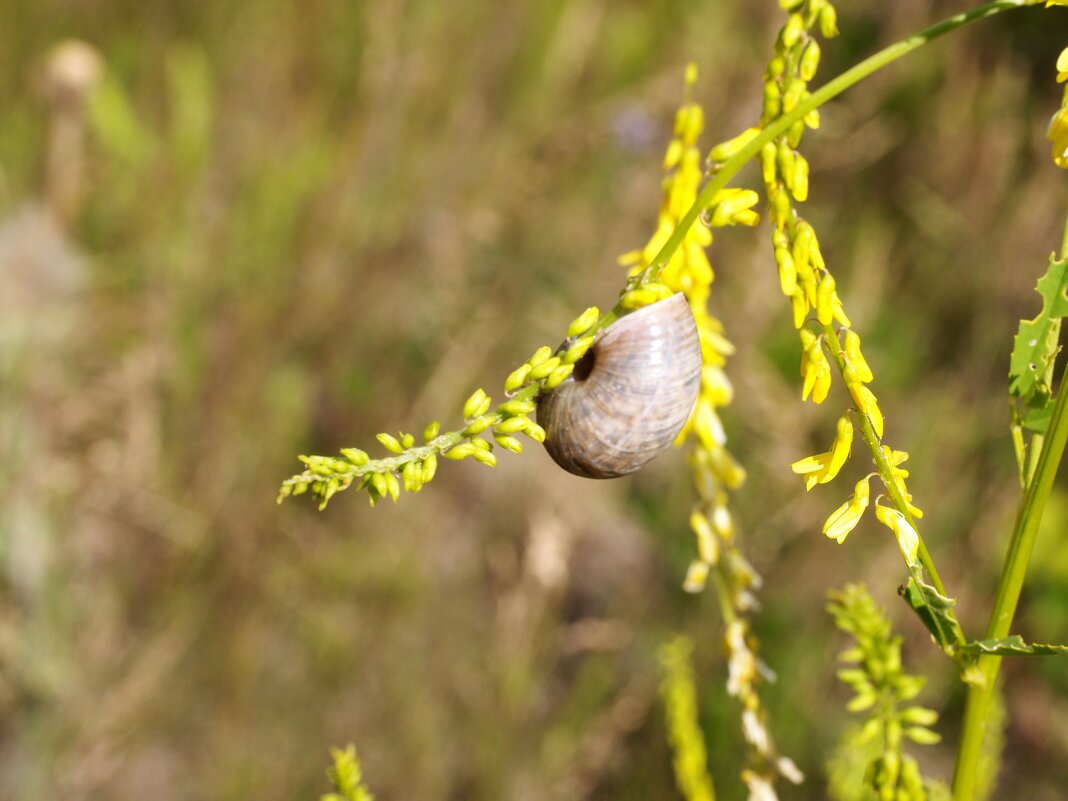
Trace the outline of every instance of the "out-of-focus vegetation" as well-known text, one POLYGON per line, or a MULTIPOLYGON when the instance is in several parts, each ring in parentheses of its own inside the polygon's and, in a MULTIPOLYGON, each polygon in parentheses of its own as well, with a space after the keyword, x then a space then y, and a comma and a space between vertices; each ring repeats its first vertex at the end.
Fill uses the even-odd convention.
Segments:
MULTIPOLYGON (((737 709, 728 697, 713 599, 679 590, 691 552, 688 481, 678 458, 664 458, 633 479, 593 483, 562 474, 540 450, 502 459, 496 471, 452 463, 425 493, 396 508, 343 496, 321 515, 312 503, 273 504, 279 481, 299 467, 294 454, 371 443, 376 431, 412 428, 459 405, 476 385, 494 383, 587 305, 613 303, 623 275, 614 256, 645 242, 655 218, 661 158, 686 61, 698 61, 710 146, 758 117, 761 71, 780 20, 776 3, 655 2, 167 2, 0 0, 0 334, 0 797, 19 799, 292 799, 326 792, 327 746, 356 742, 367 784, 379 799, 674 798, 674 779, 658 695, 657 647, 680 631, 692 636, 702 722, 719 798, 739 799, 737 709), (56 146, 57 100, 45 77, 50 49, 72 36, 96 47, 103 72, 85 107, 85 145, 56 146), (82 166, 74 210, 56 214, 56 185, 82 166)), ((970 634, 983 627, 1017 494, 1005 380, 1016 321, 1035 314, 1034 284, 1060 237, 1065 190, 1042 135, 1060 96, 1052 79, 1068 13, 1010 13, 933 45, 824 108, 822 129, 806 138, 812 189, 807 209, 881 382, 879 397, 896 444, 910 450, 910 488, 927 512, 925 533, 970 634)), ((726 422, 751 478, 735 503, 746 551, 767 580, 756 629, 779 679, 766 698, 777 741, 809 777, 789 798, 825 798, 827 762, 849 717, 833 667, 841 642, 824 610, 827 588, 864 581, 896 618, 910 672, 929 675, 926 706, 940 700, 942 743, 919 754, 926 775, 948 778, 963 695, 952 670, 893 594, 901 575, 896 543, 869 520, 840 547, 818 533, 832 502, 804 495, 788 464, 826 444, 834 419, 799 400, 795 336, 763 232, 736 230, 716 236, 714 303, 740 353, 730 362, 737 395, 726 422)), ((1068 682, 1062 661, 1007 663, 1004 786, 1020 798, 1059 799, 1068 783, 1068 682)), ((1019 624, 1027 640, 1068 641, 1068 495, 1061 484, 1049 513, 1019 624)), ((839 5, 840 37, 824 49, 824 77, 959 5, 866 1, 839 5)))

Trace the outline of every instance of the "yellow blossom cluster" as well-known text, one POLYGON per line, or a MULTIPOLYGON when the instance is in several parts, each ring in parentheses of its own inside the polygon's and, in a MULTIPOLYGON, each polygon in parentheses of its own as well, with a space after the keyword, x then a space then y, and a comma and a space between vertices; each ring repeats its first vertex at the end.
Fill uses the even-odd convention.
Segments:
MULTIPOLYGON (((758 691, 760 683, 772 675, 756 655, 757 645, 746 615, 759 606, 754 594, 762 580, 735 544, 734 524, 729 507, 729 492, 744 483, 746 472, 726 448, 726 435, 718 411, 731 402, 734 390, 723 368, 734 349, 724 335, 722 323, 707 309, 714 273, 704 249, 712 243, 712 228, 730 225, 754 225, 760 220, 752 207, 759 201, 755 191, 725 187, 700 214, 703 225, 690 225, 685 237, 652 283, 641 279, 657 269, 656 258, 696 200, 705 177, 697 141, 704 125, 702 109, 690 98, 697 71, 691 66, 686 75, 687 97, 676 116, 674 136, 664 159, 665 176, 657 229, 644 248, 624 255, 620 262, 631 267, 632 287, 621 297, 622 306, 632 308, 655 301, 668 294, 683 291, 691 306, 702 346, 703 371, 699 394, 690 418, 677 439, 677 444, 690 443, 688 458, 699 497, 689 517, 698 551, 688 570, 683 588, 693 593, 702 590, 711 575, 720 583, 728 624, 724 642, 729 668, 728 692, 742 702, 742 727, 750 752, 750 767, 741 773, 746 784, 771 794, 762 797, 775 799, 772 783, 777 774, 799 783, 802 775, 792 761, 778 754, 766 725, 766 715, 758 691)), ((717 146, 716 152, 740 146, 737 141, 717 146)))
MULTIPOLYGON (((738 488, 745 480, 745 470, 726 449, 726 435, 717 410, 731 402, 734 390, 723 368, 735 349, 725 337, 721 322, 707 309, 714 273, 705 250, 712 242, 711 226, 740 224, 755 225, 759 218, 752 209, 759 197, 752 190, 726 189, 719 193, 702 218, 706 224, 690 226, 685 238, 660 273, 657 282, 642 284, 626 293, 620 302, 626 307, 636 308, 681 290, 691 306, 701 343, 703 366, 699 396, 689 419, 676 443, 681 444, 693 436, 698 441, 689 457, 701 499, 691 516, 691 526, 697 539, 697 556, 689 570, 685 585, 689 591, 700 591, 719 556, 719 543, 731 541, 733 529, 726 491, 738 488)), ((647 270, 696 199, 704 179, 701 152, 696 143, 704 128, 703 109, 690 99, 697 69, 691 64, 686 73, 686 100, 677 111, 673 138, 664 157, 665 178, 656 231, 643 248, 623 255, 620 263, 631 266, 630 276, 637 276, 647 270)))
MULTIPOLYGON (((804 477, 807 489, 832 481, 851 455, 855 424, 872 450, 878 471, 894 504, 904 507, 900 510, 876 504, 876 517, 893 531, 909 564, 915 563, 919 540, 910 519, 922 516, 913 504, 904 482, 907 472, 899 467, 908 455, 881 445, 885 423, 875 395, 868 386, 874 377, 837 290, 836 281, 825 261, 815 230, 799 213, 796 205, 808 199, 809 165, 797 149, 806 127, 817 128, 820 118, 812 112, 779 137, 765 145, 760 153, 761 173, 768 197, 769 217, 773 224, 772 243, 782 292, 789 298, 801 346, 802 399, 822 404, 829 394, 836 366, 854 405, 837 423, 835 439, 828 451, 796 461, 791 469, 804 477)), ((837 34, 833 6, 822 0, 804 0, 788 3, 789 19, 780 32, 775 54, 766 71, 762 127, 767 125, 808 97, 808 83, 816 73, 820 52, 813 30, 827 37, 837 34)), ((824 534, 841 543, 861 519, 870 502, 869 475, 857 482, 853 496, 832 513, 823 526, 824 534)), ((752 129, 738 138, 743 144, 754 136, 752 129)))

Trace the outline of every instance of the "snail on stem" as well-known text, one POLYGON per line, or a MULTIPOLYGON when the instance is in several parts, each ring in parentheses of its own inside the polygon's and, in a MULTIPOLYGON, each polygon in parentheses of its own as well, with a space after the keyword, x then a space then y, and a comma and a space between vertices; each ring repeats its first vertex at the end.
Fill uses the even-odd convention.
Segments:
POLYGON ((702 366, 701 345, 692 313, 684 295, 679 293, 620 318, 604 330, 567 379, 554 390, 539 397, 536 421, 546 430, 545 447, 556 463, 575 475, 591 478, 612 478, 635 472, 668 448, 683 428, 698 395, 702 366))

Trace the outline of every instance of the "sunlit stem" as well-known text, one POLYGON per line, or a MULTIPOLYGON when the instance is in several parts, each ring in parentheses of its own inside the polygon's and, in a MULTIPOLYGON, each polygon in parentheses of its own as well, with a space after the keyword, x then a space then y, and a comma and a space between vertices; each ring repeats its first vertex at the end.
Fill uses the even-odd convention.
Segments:
MULTIPOLYGON (((1037 463, 1028 483, 1017 517, 999 582, 994 606, 985 635, 986 639, 1000 639, 1009 634, 1033 549, 1040 522, 1068 441, 1068 369, 1066 365, 1057 393, 1053 415, 1044 440, 1032 441, 1031 449, 1040 448, 1037 463)), ((977 770, 1001 661, 1001 656, 985 655, 979 658, 978 665, 983 682, 969 687, 960 745, 958 750, 954 781, 954 798, 958 801, 972 801, 975 794, 977 770)), ((1068 219, 1063 234, 1061 258, 1068 258, 1068 219)))

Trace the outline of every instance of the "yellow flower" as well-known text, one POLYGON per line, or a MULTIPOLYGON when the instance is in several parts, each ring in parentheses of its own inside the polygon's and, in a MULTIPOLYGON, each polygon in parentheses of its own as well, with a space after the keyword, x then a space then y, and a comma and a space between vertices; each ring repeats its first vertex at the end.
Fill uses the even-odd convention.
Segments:
POLYGON ((848 534, 855 528, 869 504, 870 492, 868 476, 856 483, 853 497, 841 506, 828 518, 823 527, 823 533, 830 538, 835 539, 839 543, 843 543, 848 534))
POLYGON ((859 411, 868 417, 877 437, 882 438, 884 427, 884 421, 875 396, 867 387, 860 383, 856 383, 847 386, 859 411))
POLYGON ((811 393, 814 404, 820 404, 826 399, 831 383, 831 370, 830 365, 822 349, 822 339, 805 328, 800 328, 799 332, 803 348, 800 370, 804 380, 802 394, 802 399, 806 400, 811 393))
POLYGON ((858 379, 863 383, 870 383, 873 379, 873 374, 860 349, 860 337, 851 329, 845 329, 843 348, 847 360, 853 368, 858 379))
POLYGON ((1053 143, 1052 156, 1056 165, 1068 170, 1068 105, 1064 105, 1052 118, 1048 129, 1047 138, 1053 143))
POLYGON ((853 425, 848 415, 843 415, 838 421, 835 440, 830 451, 801 459, 791 465, 792 472, 805 476, 807 490, 811 490, 817 483, 826 483, 832 480, 838 473, 849 456, 853 437, 853 425))
POLYGON ((1056 68, 1058 72, 1057 77, 1057 82, 1062 83, 1068 81, 1068 48, 1065 48, 1060 54, 1056 63, 1056 68))
POLYGON ((918 558, 919 536, 917 532, 900 511, 896 509, 883 506, 877 503, 875 509, 877 518, 893 532, 907 564, 911 566, 915 564, 918 558))

